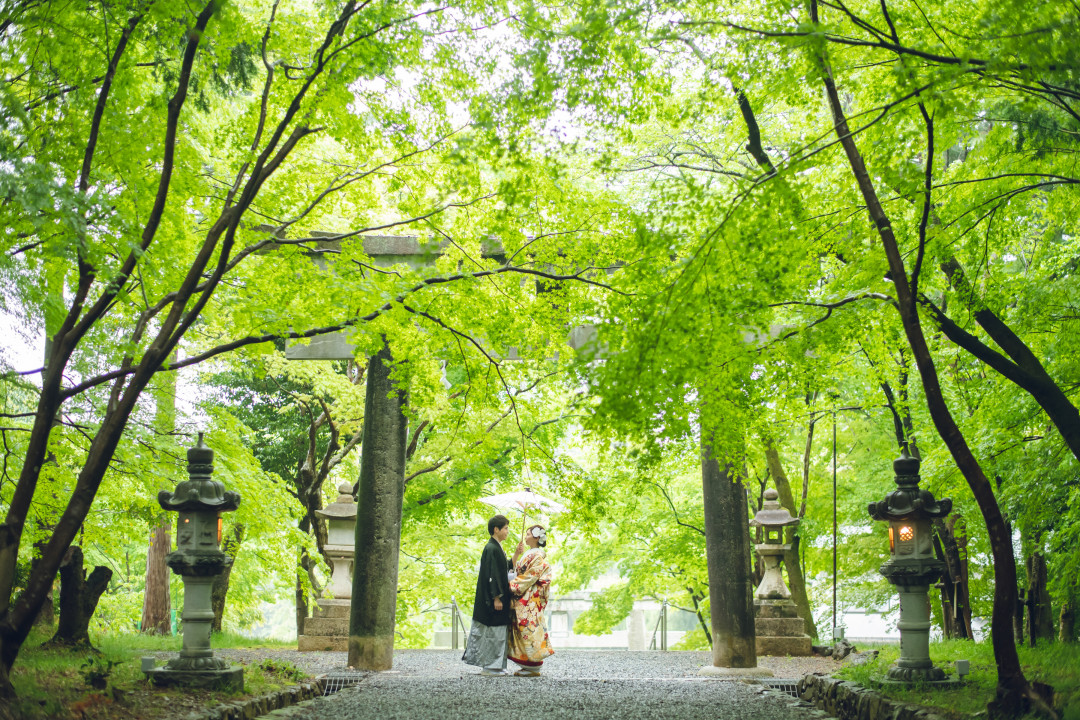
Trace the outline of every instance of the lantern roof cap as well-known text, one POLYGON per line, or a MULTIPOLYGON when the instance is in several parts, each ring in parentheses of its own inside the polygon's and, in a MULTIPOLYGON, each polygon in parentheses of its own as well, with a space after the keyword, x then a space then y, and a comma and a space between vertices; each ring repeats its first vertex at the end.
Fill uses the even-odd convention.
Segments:
POLYGON ((924 520, 944 517, 952 511, 952 502, 951 498, 936 499, 930 491, 919 487, 920 478, 919 471, 921 460, 916 456, 911 456, 905 447, 893 464, 897 489, 887 494, 884 500, 869 503, 868 512, 873 520, 924 520))
POLYGON ((771 527, 795 525, 801 521, 797 518, 792 516, 789 511, 781 506, 778 500, 778 493, 774 488, 770 488, 765 491, 761 509, 756 512, 754 518, 750 521, 750 525, 756 527, 773 526, 771 527))
POLYGON ((339 494, 335 501, 323 509, 315 510, 315 515, 321 518, 328 519, 348 519, 355 518, 357 513, 357 507, 352 495, 352 484, 347 482, 343 482, 338 485, 338 490, 339 494))
POLYGON ((163 490, 158 493, 159 503, 164 510, 190 512, 195 511, 220 512, 236 510, 241 501, 239 492, 225 490, 224 484, 218 480, 212 479, 214 451, 206 445, 200 432, 196 445, 187 450, 188 463, 187 470, 189 475, 188 479, 179 482, 173 491, 163 490))
POLYGON ((204 443, 203 432, 199 432, 196 444, 187 450, 188 465, 212 465, 214 457, 214 451, 204 443))

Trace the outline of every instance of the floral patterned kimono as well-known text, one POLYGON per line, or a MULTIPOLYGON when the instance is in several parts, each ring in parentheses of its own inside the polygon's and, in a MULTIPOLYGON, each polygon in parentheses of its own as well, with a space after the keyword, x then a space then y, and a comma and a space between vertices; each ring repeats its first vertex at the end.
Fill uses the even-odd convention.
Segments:
POLYGON ((544 613, 548 600, 552 575, 552 568, 541 548, 532 548, 525 552, 515 565, 516 577, 510 581, 510 590, 514 597, 513 605, 517 621, 511 625, 508 659, 524 667, 539 668, 545 658, 553 654, 546 627, 544 613))

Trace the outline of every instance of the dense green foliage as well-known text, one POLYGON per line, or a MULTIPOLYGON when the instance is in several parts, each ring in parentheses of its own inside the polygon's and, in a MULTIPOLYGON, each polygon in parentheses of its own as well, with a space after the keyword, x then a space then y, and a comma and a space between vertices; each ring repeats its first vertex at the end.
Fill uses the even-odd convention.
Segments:
MULTIPOLYGON (((578 589, 615 565, 624 581, 605 592, 579 629, 599 633, 624 619, 634 598, 654 598, 709 613, 698 474, 701 427, 713 429, 716 453, 744 467, 752 498, 769 482, 764 450, 776 447, 805 513, 799 533, 816 608, 827 606, 832 556, 831 429, 836 423, 841 604, 882 606, 891 591, 874 572, 887 544, 864 508, 891 488, 891 459, 912 440, 922 454, 924 487, 954 500, 969 529, 974 614, 988 616, 993 580, 988 541, 971 491, 935 430, 896 308, 896 287, 822 93, 824 55, 905 259, 947 403, 1019 537, 1018 560, 1045 552, 1055 613, 1080 599, 1080 424, 1079 174, 1080 100, 1077 9, 1066 3, 941 3, 657 2, 580 0, 574 3, 373 4, 236 2, 217 5, 187 66, 197 11, 176 1, 84 7, 31 2, 0 12, 0 180, 2 308, 34 337, 52 336, 100 299, 101 313, 63 359, 58 425, 48 435, 49 462, 34 477, 30 427, 48 399, 34 373, 3 375, 4 459, 0 497, 7 508, 19 482, 34 492, 30 519, 18 529, 19 567, 28 568, 35 542, 50 538, 103 427, 120 433, 78 540, 98 562, 132 561, 103 603, 101 617, 119 628, 131 622, 156 490, 176 481, 181 439, 154 426, 155 402, 130 368, 148 362, 148 379, 178 347, 181 384, 180 432, 208 428, 223 480, 246 497, 233 519, 249 528, 236 569, 228 622, 244 626, 261 600, 289 595, 301 546, 313 550, 295 485, 313 418, 331 417, 344 445, 363 428, 362 359, 388 338, 410 397, 411 442, 406 487, 399 622, 404 644, 423 644, 438 609, 469 594, 487 494, 532 483, 560 496, 571 510, 552 522, 560 589, 578 589), (345 327, 358 351, 356 368, 282 360, 282 343, 345 327), (417 237, 431 255, 389 266, 358 238, 391 232, 417 237), (565 346, 568 327, 595 325, 596 340, 575 353, 565 346), (176 120, 169 101, 185 81, 189 96, 176 120), (111 72, 109 62, 133 16, 129 43, 111 72), (131 396, 129 417, 109 414, 131 396)), ((356 456, 342 456, 320 492, 331 501, 337 482, 355 480, 356 456)), ((34 362, 4 356, 5 367, 29 372, 34 362)), ((332 442, 322 434, 313 445, 320 458, 332 442)))

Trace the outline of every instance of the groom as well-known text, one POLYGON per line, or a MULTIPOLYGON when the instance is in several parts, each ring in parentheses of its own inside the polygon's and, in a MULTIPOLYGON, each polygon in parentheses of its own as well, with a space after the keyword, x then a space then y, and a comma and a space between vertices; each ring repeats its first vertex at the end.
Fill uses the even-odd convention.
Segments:
POLYGON ((492 517, 488 522, 489 540, 482 553, 472 616, 473 621, 463 659, 467 664, 480 666, 482 676, 506 676, 508 635, 508 629, 513 617, 508 577, 508 573, 511 567, 501 545, 509 533, 509 520, 500 514, 492 517))

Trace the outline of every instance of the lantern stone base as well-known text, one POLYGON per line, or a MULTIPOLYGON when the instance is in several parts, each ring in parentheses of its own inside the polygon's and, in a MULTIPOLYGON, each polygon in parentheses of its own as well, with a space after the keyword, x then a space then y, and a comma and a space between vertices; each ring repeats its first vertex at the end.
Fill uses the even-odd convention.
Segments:
POLYGON ((756 647, 758 656, 810 656, 812 652, 811 638, 805 634, 805 621, 799 617, 795 604, 789 599, 756 599, 755 604, 756 647))
POLYGON ((155 685, 160 687, 177 686, 244 691, 243 669, 240 665, 226 668, 215 670, 174 670, 163 667, 144 671, 148 679, 155 685))
POLYGON ((348 630, 351 601, 347 599, 318 599, 314 615, 304 621, 304 633, 298 636, 298 650, 303 652, 324 651, 348 651, 348 630))

